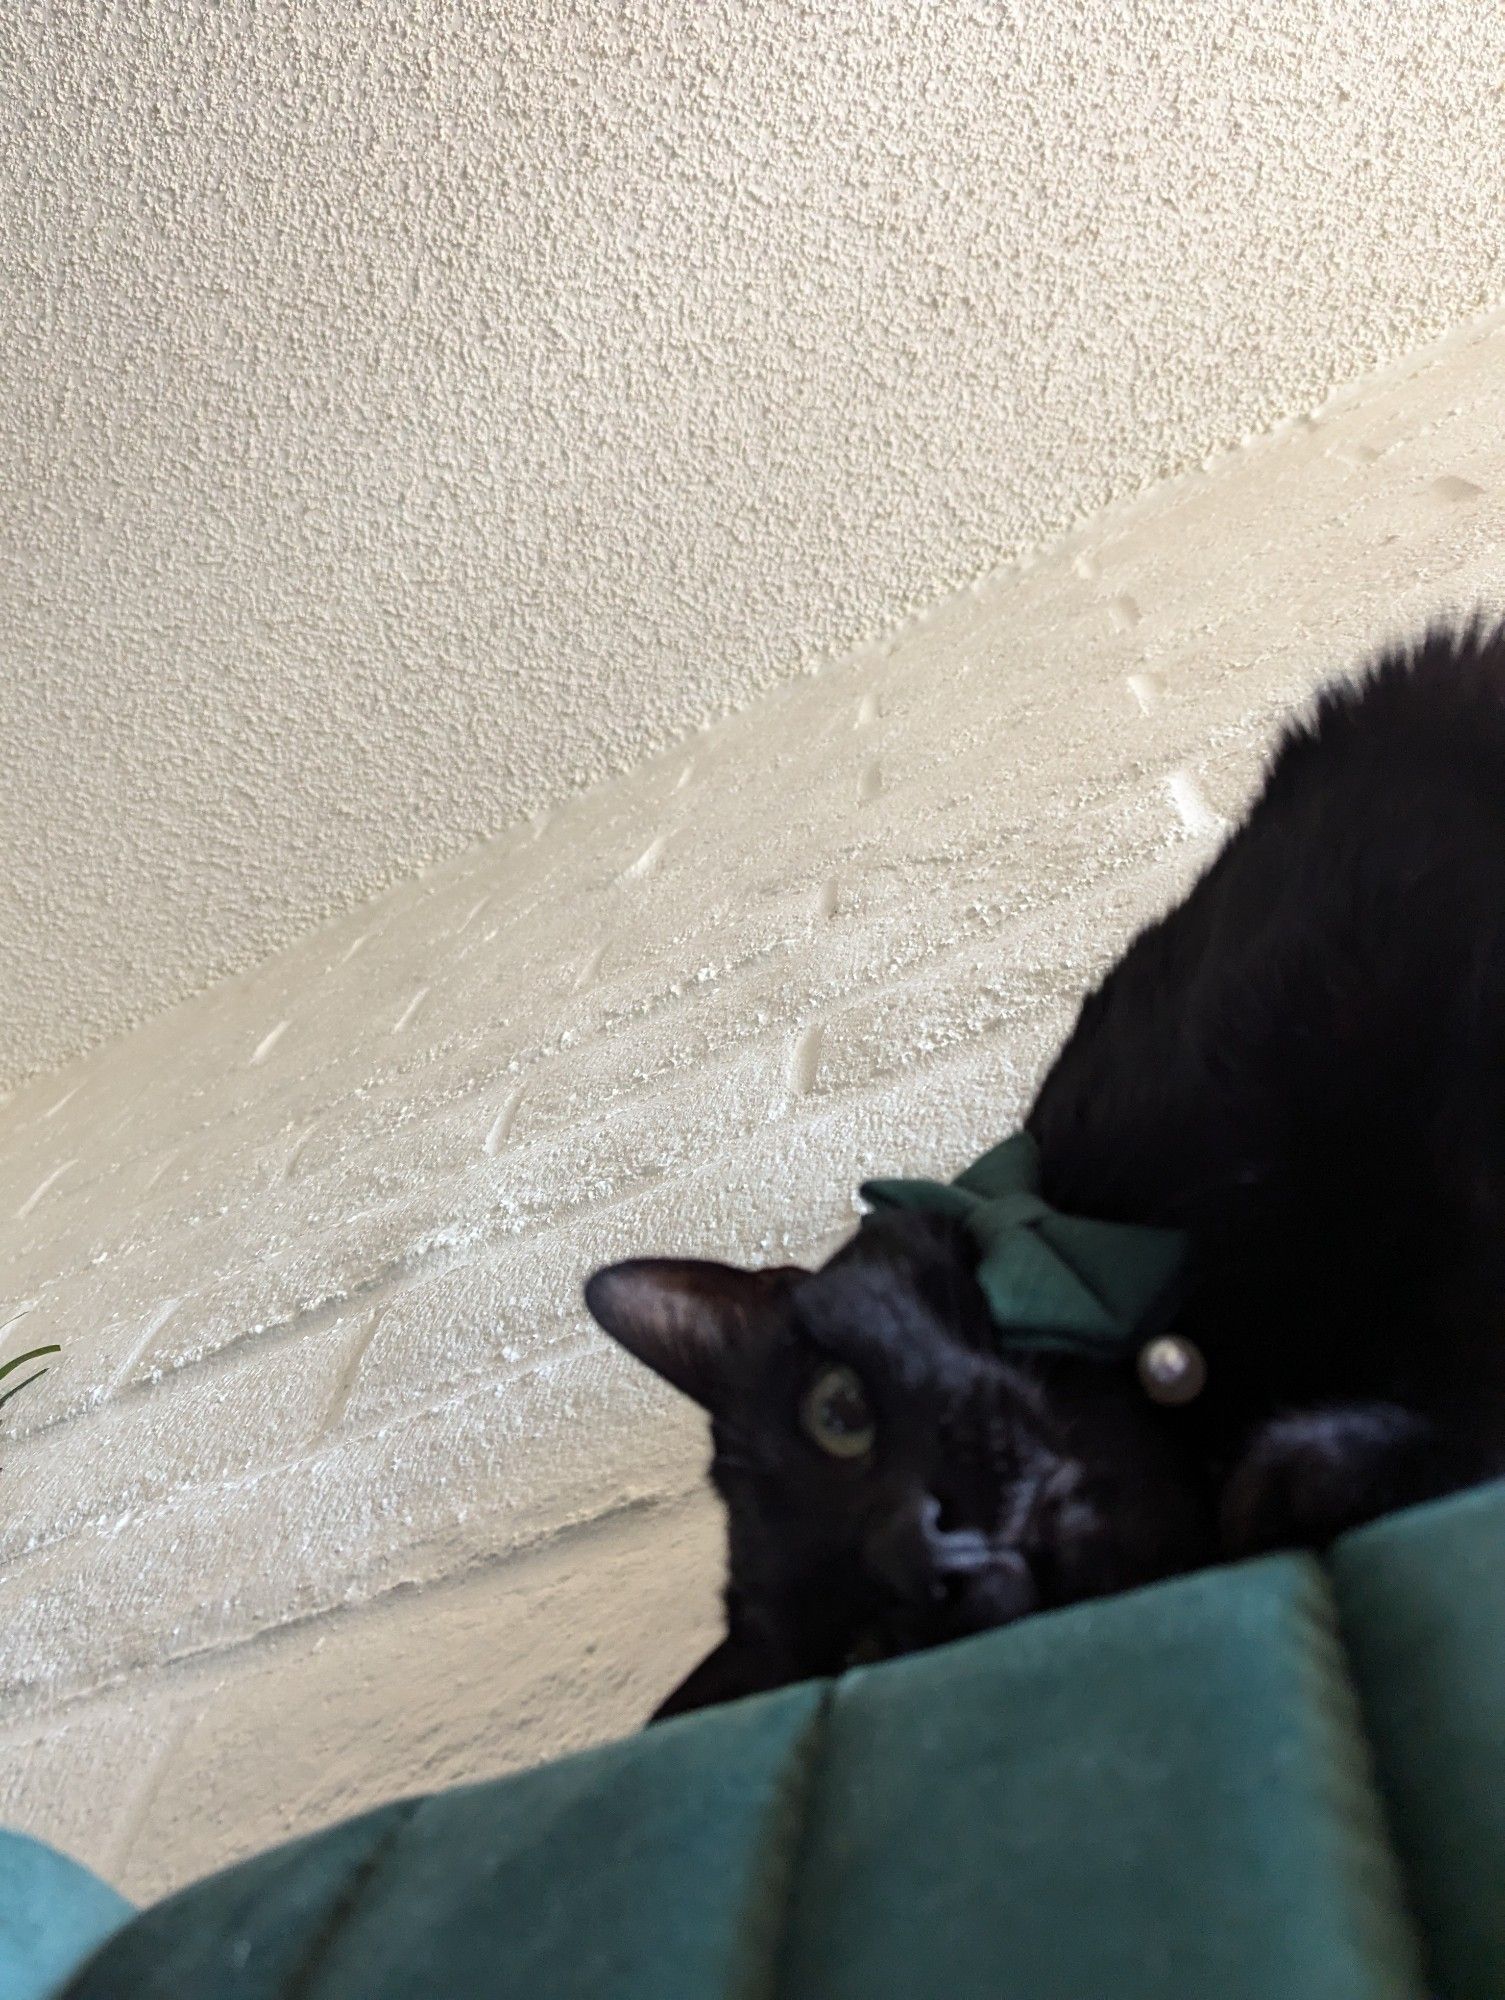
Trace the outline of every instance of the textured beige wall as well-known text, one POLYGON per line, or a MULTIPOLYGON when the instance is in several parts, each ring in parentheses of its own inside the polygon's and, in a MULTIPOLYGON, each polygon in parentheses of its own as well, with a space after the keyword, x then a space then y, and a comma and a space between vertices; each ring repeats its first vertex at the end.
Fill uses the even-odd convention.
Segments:
POLYGON ((0 352, 0 939, 0 1080, 49 1064, 287 941, 333 910, 546 804, 1098 506, 1310 403, 1330 385, 1449 326, 1505 289, 1505 15, 1474 0, 1076 0, 1074 5, 547 0, 420 6, 328 0, 18 0, 0 13, 0 352))
POLYGON ((17 1403, 0 1474, 0 1820, 37 1828, 144 1893, 388 1793, 480 1776, 631 1726, 702 1644, 714 1618, 715 1526, 699 1493, 702 1428, 586 1325, 577 1285, 596 1261, 655 1248, 762 1258, 815 1255, 851 1225, 854 1183, 873 1170, 946 1172, 1008 1128, 1090 979, 1132 927, 1171 898, 1243 798, 1271 726, 1318 680, 1445 606, 1505 599, 1505 322, 1489 322, 1264 443, 1094 521, 1029 565, 1006 570, 526 830, 442 866, 15 1098, 0 1117, 0 1317, 6 1348, 54 1336, 67 1346, 52 1375, 17 1403))

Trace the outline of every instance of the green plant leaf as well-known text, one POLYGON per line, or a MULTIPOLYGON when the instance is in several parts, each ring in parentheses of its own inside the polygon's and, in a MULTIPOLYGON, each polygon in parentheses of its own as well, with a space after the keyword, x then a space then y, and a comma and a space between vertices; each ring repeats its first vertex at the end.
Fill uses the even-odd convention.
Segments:
MULTIPOLYGON (((0 1381, 12 1374, 15 1370, 44 1355, 53 1354, 61 1351, 58 1343, 39 1346, 15 1356, 0 1366, 0 1381)), ((44 1368, 36 1370, 0 1394, 0 1407, 48 1371, 44 1368)))
POLYGON ((44 1368, 36 1371, 31 1375, 23 1378, 21 1382, 17 1383, 0 1395, 0 1408, 23 1389, 48 1371, 44 1368))
MULTIPOLYGON (((43 1355, 60 1352, 60 1345, 55 1343, 34 1348, 18 1355, 0 1365, 0 1381, 18 1368, 43 1355)), ((7 1393, 11 1394, 15 1393, 14 1389, 7 1393)))

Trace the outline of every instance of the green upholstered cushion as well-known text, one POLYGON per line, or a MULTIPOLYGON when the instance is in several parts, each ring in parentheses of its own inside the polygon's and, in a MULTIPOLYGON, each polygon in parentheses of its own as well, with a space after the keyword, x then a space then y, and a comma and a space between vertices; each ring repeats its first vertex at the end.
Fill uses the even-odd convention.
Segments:
POLYGON ((67 1989, 72 2000, 456 2000, 517 1994, 536 2000, 846 2000, 999 2000, 1243 2000, 1422 2000, 1420 1966, 1335 1639, 1326 1584, 1315 1564, 1280 1560, 1181 1580, 1156 1590, 1051 1615, 941 1651, 693 1717, 517 1778, 394 1806, 226 1871, 141 1916, 67 1989))
POLYGON ((131 1905, 83 1866, 35 1840, 18 1833, 0 1830, 0 2000, 42 2000, 131 1915, 131 1905))
POLYGON ((406 1808, 394 1803, 326 1831, 280 1846, 209 1878, 147 1910, 65 1989, 68 1994, 151 1996, 217 1996, 217 2000, 267 2000, 297 1991, 296 1981, 354 1903, 393 1827, 400 1824, 406 1808))
POLYGON ((1382 1521, 1345 1539, 1332 1554, 1332 1569, 1345 1632, 1412 1901, 1423 1929, 1437 1990, 1452 2000, 1495 2000, 1505 1992, 1505 1487, 1497 1484, 1382 1521))
POLYGON ((1420 1968, 1333 1633, 1330 1601, 1316 1565, 1293 1561, 1256 1564, 1090 1605, 849 1679, 837 1694, 820 1768, 792 1925, 789 1992, 822 2000, 1048 2000, 1245 2000, 1353 2000, 1422 1995, 1420 1968))
POLYGON ((71 2000, 438 2000, 517 1995, 533 2000, 676 2000, 768 1990, 821 1689, 807 1686, 631 1739, 518 1777, 386 1808, 213 1876, 146 1913, 67 1989, 71 2000))
POLYGON ((1505 1990, 1505 1485, 1377 1523, 1340 1543, 1325 1568, 1305 1558, 1250 1563, 1046 1616, 942 1650, 703 1714, 506 1781, 394 1805, 254 1859, 190 1888, 127 1925, 65 1990, 72 2000, 449 2000, 520 1994, 531 2000, 1319 2000, 1483 2000, 1505 1990))

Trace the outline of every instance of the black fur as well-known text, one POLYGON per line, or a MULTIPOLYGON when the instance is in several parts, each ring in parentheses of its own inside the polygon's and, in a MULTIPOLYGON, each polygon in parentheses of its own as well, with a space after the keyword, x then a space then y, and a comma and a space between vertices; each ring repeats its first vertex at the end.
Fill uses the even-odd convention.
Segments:
POLYGON ((728 1639, 663 1706, 664 1714, 841 1667, 857 1650, 890 1654, 1226 1557, 1326 1542, 1347 1526, 1505 1470, 1505 637, 1478 625, 1384 658, 1358 682, 1329 690, 1283 741, 1252 811, 1182 904, 1142 933, 1087 1003, 1029 1112, 1051 1203, 1083 1216, 1181 1226, 1191 1237, 1190 1287, 1178 1323, 1208 1359, 1206 1392, 1180 1410, 1150 1404, 1129 1366, 997 1354, 964 1234, 930 1216, 876 1216, 819 1272, 744 1273, 702 1264, 636 1263, 598 1274, 586 1296, 604 1327, 711 1411, 714 1479, 729 1520, 728 1639), (800 1427, 801 1396, 833 1359, 856 1370, 872 1407, 877 1441, 862 1460, 828 1457, 800 1427))

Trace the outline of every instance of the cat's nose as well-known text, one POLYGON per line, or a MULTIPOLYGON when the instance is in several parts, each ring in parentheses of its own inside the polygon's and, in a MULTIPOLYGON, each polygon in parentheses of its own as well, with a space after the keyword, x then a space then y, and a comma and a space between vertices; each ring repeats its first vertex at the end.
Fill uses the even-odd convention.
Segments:
POLYGON ((864 1551, 866 1566, 877 1581, 904 1602, 918 1605, 944 1598, 945 1586, 934 1559, 928 1511, 923 1504, 904 1504, 891 1510, 868 1536, 864 1551))
POLYGON ((917 1501, 895 1507, 869 1536, 864 1552, 869 1573, 912 1613, 924 1613, 924 1630, 932 1637, 955 1637, 1012 1622, 1038 1608, 1041 1600, 1030 1564, 1018 1550, 998 1545, 977 1529, 940 1524, 946 1517, 934 1496, 925 1494, 917 1501))
POLYGON ((927 1493, 893 1507, 869 1536, 865 1550, 867 1565, 873 1576, 905 1602, 916 1605, 945 1602, 963 1580, 975 1577, 995 1560, 995 1554, 980 1531, 962 1528, 941 1528, 942 1505, 934 1496, 927 1493))

